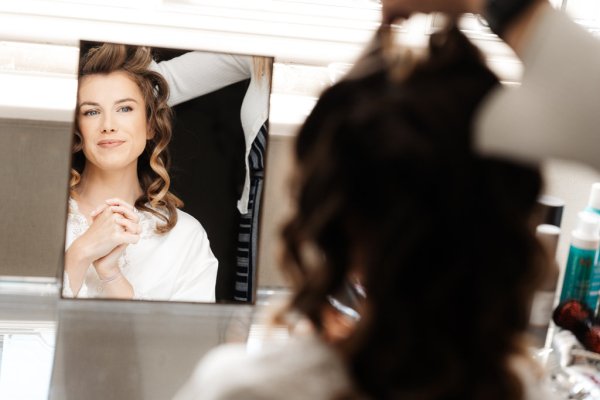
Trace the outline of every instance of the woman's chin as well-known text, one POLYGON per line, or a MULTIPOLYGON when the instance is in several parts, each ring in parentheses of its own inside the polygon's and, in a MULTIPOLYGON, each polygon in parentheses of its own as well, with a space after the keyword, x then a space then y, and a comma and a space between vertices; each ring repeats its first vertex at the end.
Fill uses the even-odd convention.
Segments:
POLYGON ((95 168, 103 172, 112 172, 117 173, 126 171, 128 169, 136 169, 136 160, 133 161, 129 160, 103 160, 105 161, 93 163, 95 168))

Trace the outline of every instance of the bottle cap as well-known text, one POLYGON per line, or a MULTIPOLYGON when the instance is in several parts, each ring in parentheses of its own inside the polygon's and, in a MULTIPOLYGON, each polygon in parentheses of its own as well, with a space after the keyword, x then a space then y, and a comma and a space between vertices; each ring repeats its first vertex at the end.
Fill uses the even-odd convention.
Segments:
POLYGON ((600 182, 596 183, 594 183, 591 188, 590 195, 588 203, 588 207, 589 211, 592 211, 600 214, 600 182))
POLYGON ((536 236, 545 250, 549 256, 554 257, 558 246, 559 237, 561 230, 559 227, 553 225, 547 224, 542 224, 537 226, 536 232, 536 236))
POLYGON ((576 230, 580 235, 593 240, 598 238, 599 234, 600 220, 600 216, 596 214, 590 212, 584 211, 578 212, 578 222, 576 230))
POLYGON ((546 195, 541 195, 538 199, 540 217, 539 222, 541 224, 548 224, 560 227, 561 223, 564 206, 565 205, 563 200, 557 197, 546 195))

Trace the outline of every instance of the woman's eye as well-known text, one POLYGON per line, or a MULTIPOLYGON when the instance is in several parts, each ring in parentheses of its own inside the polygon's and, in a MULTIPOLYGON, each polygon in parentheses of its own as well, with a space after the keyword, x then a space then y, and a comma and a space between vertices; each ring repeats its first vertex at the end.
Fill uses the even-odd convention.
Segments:
POLYGON ((85 116, 94 116, 98 114, 98 111, 96 110, 86 110, 88 111, 84 111, 83 114, 85 116))
POLYGON ((129 106, 122 106, 124 107, 120 107, 118 111, 121 112, 128 112, 132 111, 132 108, 129 106))

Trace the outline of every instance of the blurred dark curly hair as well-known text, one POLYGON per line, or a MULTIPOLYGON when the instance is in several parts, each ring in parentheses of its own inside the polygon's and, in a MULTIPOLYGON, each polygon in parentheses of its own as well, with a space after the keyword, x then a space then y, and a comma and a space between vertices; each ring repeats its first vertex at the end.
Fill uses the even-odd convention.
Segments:
POLYGON ((521 353, 520 338, 528 323, 529 302, 540 277, 539 246, 534 236, 532 215, 542 183, 538 169, 501 159, 479 156, 473 149, 472 120, 480 100, 499 82, 494 74, 486 67, 478 50, 453 26, 431 38, 428 58, 415 66, 405 79, 395 80, 389 65, 360 78, 343 80, 324 92, 300 131, 296 142, 295 213, 283 229, 283 268, 293 284, 294 294, 288 310, 299 311, 322 330, 321 312, 327 304, 327 296, 340 290, 350 272, 359 270, 367 293, 365 312, 354 333, 340 347, 358 392, 377 399, 444 399, 517 400, 523 398, 522 384, 509 366, 510 357, 521 353))

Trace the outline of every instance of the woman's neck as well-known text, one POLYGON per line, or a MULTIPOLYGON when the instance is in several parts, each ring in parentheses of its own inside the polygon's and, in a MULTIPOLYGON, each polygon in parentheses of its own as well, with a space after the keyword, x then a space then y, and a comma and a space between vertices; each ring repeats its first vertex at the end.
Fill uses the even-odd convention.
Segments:
POLYGON ((141 196, 142 192, 137 173, 137 166, 133 165, 122 170, 114 171, 107 171, 101 170, 89 163, 86 163, 77 192, 79 203, 84 203, 86 208, 94 209, 105 204, 105 201, 109 199, 118 198, 132 205, 141 196))

